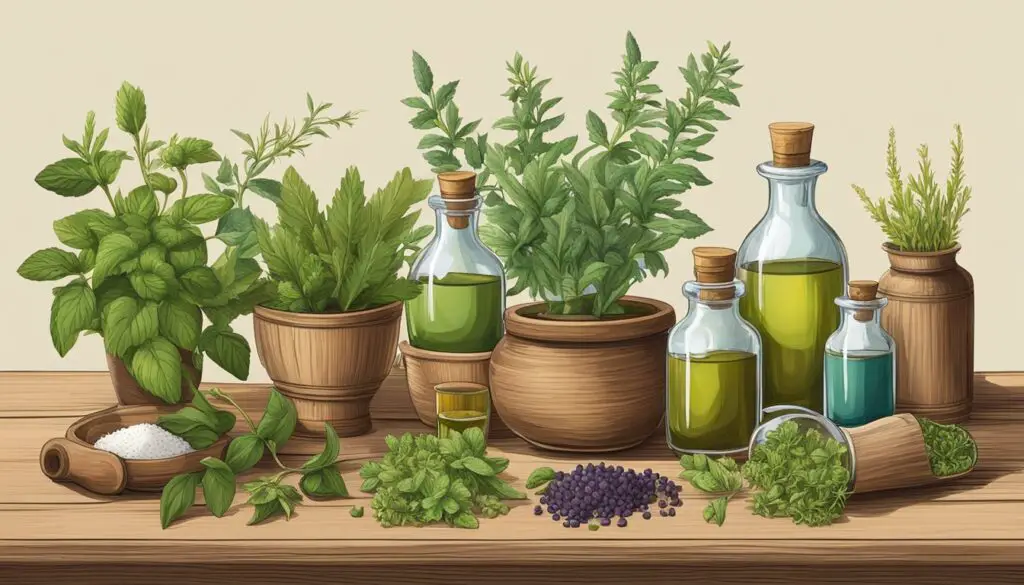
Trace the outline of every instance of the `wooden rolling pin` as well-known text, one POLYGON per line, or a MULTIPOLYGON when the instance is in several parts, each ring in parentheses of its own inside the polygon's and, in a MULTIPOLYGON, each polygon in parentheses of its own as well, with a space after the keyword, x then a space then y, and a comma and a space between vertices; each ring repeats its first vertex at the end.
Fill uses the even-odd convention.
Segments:
POLYGON ((125 489, 127 481, 127 472, 123 461, 114 454, 84 446, 64 438, 55 438, 46 442, 40 451, 40 465, 44 474, 54 481, 74 483, 92 492, 103 495, 118 495, 125 489))

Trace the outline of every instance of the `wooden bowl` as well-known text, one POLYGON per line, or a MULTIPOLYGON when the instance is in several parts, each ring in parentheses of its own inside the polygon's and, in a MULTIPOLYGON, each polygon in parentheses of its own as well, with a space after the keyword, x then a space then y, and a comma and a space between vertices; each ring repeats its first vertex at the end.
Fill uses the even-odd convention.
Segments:
POLYGON ((92 446, 100 437, 125 427, 141 423, 155 423, 160 416, 177 412, 182 406, 115 406, 83 417, 69 427, 64 438, 51 439, 43 447, 40 454, 40 463, 43 473, 55 481, 71 481, 99 494, 115 495, 125 490, 147 492, 160 491, 170 479, 179 474, 202 471, 205 467, 199 462, 207 457, 222 458, 230 440, 227 434, 207 448, 172 458, 148 460, 125 460, 112 453, 96 449, 92 446))

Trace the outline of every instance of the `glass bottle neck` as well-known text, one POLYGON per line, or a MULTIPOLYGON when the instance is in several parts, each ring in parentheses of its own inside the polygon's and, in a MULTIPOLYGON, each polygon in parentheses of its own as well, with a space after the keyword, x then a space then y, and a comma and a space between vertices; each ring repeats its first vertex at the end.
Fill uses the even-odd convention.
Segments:
POLYGON ((767 179, 769 183, 769 203, 768 214, 786 218, 805 216, 819 216, 815 204, 815 191, 817 178, 827 170, 827 166, 819 161, 814 161, 807 167, 788 168, 776 167, 767 163, 758 166, 757 170, 759 174, 767 179))
POLYGON ((429 204, 435 211, 436 220, 435 225, 435 232, 438 243, 444 246, 469 244, 479 246, 484 246, 479 238, 478 229, 480 209, 480 203, 479 198, 457 202, 447 202, 439 197, 435 196, 429 199, 429 204))

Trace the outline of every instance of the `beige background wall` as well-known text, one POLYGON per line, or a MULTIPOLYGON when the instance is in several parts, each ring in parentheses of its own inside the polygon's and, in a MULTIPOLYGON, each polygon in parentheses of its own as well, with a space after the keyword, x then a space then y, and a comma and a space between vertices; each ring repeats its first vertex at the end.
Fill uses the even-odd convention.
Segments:
MULTIPOLYGON (((977 289, 977 368, 984 370, 1024 369, 1019 343, 1024 317, 1014 302, 1024 284, 1021 262, 1023 202, 1021 177, 1024 128, 1019 57, 1024 54, 1024 5, 1012 1, 934 2, 566 2, 522 0, 511 2, 299 2, 179 0, 175 2, 5 0, 0 15, 0 130, 3 207, 0 216, 0 290, 4 290, 0 369, 100 369, 103 364, 101 341, 87 337, 62 361, 53 349, 48 336, 49 287, 19 279, 15 268, 33 249, 56 244, 51 221, 87 206, 105 205, 99 192, 80 200, 59 198, 33 185, 34 173, 63 154, 60 134, 78 137, 86 110, 96 109, 100 124, 113 126, 113 95, 124 79, 146 90, 151 128, 158 137, 174 132, 211 138, 220 152, 238 159, 241 144, 228 129, 256 130, 264 115, 302 115, 306 91, 343 109, 366 109, 356 128, 344 129, 294 163, 323 199, 329 198, 346 165, 358 165, 371 186, 380 184, 402 165, 425 177, 430 171, 415 148, 421 134, 406 124, 411 112, 398 101, 415 92, 409 57, 414 48, 427 57, 439 82, 461 77, 458 99, 467 117, 483 117, 488 124, 506 112, 504 63, 517 49, 555 80, 550 95, 563 95, 567 131, 583 132, 585 110, 605 107, 627 28, 633 31, 646 57, 663 62, 654 77, 669 92, 680 92, 684 82, 675 67, 710 41, 733 41, 734 53, 746 67, 739 75, 741 107, 707 151, 717 158, 702 168, 715 184, 689 193, 684 202, 716 229, 699 242, 736 247, 765 210, 767 189, 753 166, 770 156, 766 124, 776 120, 807 120, 817 124, 813 154, 832 168, 819 183, 818 207, 847 245, 853 278, 877 278, 886 267, 881 233, 863 211, 848 184, 856 181, 877 196, 885 190, 884 155, 888 125, 896 125, 904 169, 911 167, 917 143, 928 142, 944 179, 953 122, 964 126, 968 174, 976 196, 964 226, 962 262, 974 275, 977 289)), ((691 274, 690 241, 669 252, 671 274, 636 286, 632 293, 666 299, 685 312, 680 286, 691 274)), ((252 196, 256 213, 272 218, 273 208, 252 196)), ((254 352, 251 380, 267 380, 254 352)), ((207 380, 227 381, 231 377, 211 366, 207 380)), ((243 319, 237 327, 251 339, 251 322, 243 319)))

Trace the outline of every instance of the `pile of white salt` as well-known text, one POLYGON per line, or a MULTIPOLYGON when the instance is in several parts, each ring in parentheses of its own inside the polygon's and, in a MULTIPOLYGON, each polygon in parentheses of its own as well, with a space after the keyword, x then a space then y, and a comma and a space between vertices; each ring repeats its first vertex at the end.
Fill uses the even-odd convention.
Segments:
POLYGON ((95 442, 94 447, 100 450, 110 452, 124 459, 139 460, 149 460, 169 458, 186 454, 195 451, 188 442, 155 424, 143 423, 123 428, 103 436, 95 442))

